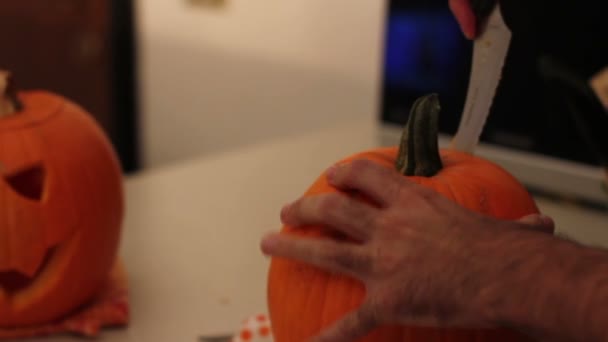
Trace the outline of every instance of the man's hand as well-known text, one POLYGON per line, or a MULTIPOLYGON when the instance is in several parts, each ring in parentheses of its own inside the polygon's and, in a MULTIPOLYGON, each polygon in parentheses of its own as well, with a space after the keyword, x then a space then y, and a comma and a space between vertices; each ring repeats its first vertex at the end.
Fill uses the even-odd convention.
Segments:
POLYGON ((450 8, 457 20, 465 36, 469 39, 474 39, 478 36, 477 19, 471 7, 470 0, 449 0, 449 4, 450 8))
POLYGON ((363 282, 367 290, 366 299, 362 306, 316 338, 316 341, 349 341, 364 336, 378 325, 392 323, 415 323, 421 325, 475 325, 484 326, 489 323, 476 299, 484 289, 500 279, 501 262, 493 262, 501 256, 495 252, 507 241, 500 237, 513 232, 538 235, 538 231, 550 233, 553 229, 553 221, 540 215, 527 217, 518 222, 498 221, 469 211, 427 188, 417 185, 394 171, 365 160, 357 161, 328 170, 328 179, 336 188, 357 191, 373 201, 369 204, 338 193, 303 198, 284 208, 281 214, 284 223, 293 226, 324 225, 345 233, 361 243, 343 243, 297 238, 281 235, 270 235, 262 243, 262 249, 266 254, 300 260, 330 271, 347 274, 363 282))

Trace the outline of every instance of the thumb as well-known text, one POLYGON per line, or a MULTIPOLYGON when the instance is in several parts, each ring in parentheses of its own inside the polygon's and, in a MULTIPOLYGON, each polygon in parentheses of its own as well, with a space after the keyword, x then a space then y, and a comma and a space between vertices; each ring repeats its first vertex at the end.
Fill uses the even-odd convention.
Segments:
POLYGON ((477 35, 477 19, 471 7, 470 0, 449 0, 449 6, 451 10, 462 30, 465 36, 469 39, 475 39, 477 35))
POLYGON ((531 230, 546 233, 553 233, 555 229, 555 225, 553 219, 545 215, 539 214, 533 214, 521 218, 517 221, 523 224, 525 228, 531 230))
POLYGON ((364 305, 359 310, 351 312, 326 330, 309 341, 310 342, 335 342, 354 341, 363 338, 377 326, 377 324, 373 314, 367 314, 373 312, 370 310, 366 310, 364 305))

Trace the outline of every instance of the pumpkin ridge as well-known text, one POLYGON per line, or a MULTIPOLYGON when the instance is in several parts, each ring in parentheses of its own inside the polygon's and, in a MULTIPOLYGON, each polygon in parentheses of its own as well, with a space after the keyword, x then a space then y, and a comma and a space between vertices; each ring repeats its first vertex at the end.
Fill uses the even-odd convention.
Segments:
POLYGON ((457 192, 453 190, 452 182, 451 182, 445 178, 447 177, 442 177, 441 175, 437 175, 433 180, 444 185, 445 189, 445 190, 450 193, 442 193, 445 197, 456 203, 461 204, 461 200, 458 195, 457 197, 457 192))
MULTIPOLYGON (((329 281, 330 276, 325 272, 315 274, 310 284, 309 283, 310 290, 306 296, 305 305, 302 309, 305 313, 311 312, 315 311, 310 309, 316 307, 315 303, 318 295, 318 291, 326 288, 329 281)), ((318 328, 323 326, 323 318, 321 315, 318 315, 315 317, 318 328)), ((321 299, 321 303, 325 303, 326 291, 321 291, 323 298, 321 299)), ((324 304, 321 308, 322 310, 326 308, 324 304)))
MULTIPOLYGON (((473 193, 477 194, 480 193, 480 186, 476 184, 476 178, 469 176, 471 175, 467 173, 463 175, 466 176, 467 180, 466 182, 459 183, 456 185, 452 182, 446 179, 447 178, 444 174, 444 177, 438 177, 437 180, 443 182, 448 188, 452 195, 453 201, 461 206, 473 211, 478 212, 484 212, 483 208, 480 207, 478 202, 473 203, 468 201, 468 200, 460 194, 463 192, 469 193, 473 193)), ((450 174, 450 178, 457 176, 453 173, 460 170, 451 169, 452 173, 450 174)))
MULTIPOLYGON (((48 134, 44 130, 36 129, 32 131, 40 141, 42 146, 44 146, 44 154, 49 160, 57 160, 57 150, 53 149, 48 134)), ((61 184, 69 184, 69 177, 64 177, 61 172, 58 171, 54 168, 50 166, 46 168, 47 176, 49 179, 54 179, 61 184)), ((61 238, 67 238, 73 235, 76 228, 80 223, 72 219, 72 222, 68 221, 64 226, 61 238)), ((48 198, 49 189, 53 186, 58 186, 55 184, 51 184, 52 180, 49 180, 49 183, 45 184, 45 193, 42 202, 44 203, 48 202, 48 198)), ((65 189, 63 195, 71 202, 75 201, 74 191, 71 189, 65 189)), ((62 214, 64 218, 77 216, 77 213, 75 209, 71 209, 69 214, 62 214)), ((56 243, 56 239, 52 239, 48 234, 45 238, 46 242, 50 244, 56 243)), ((81 166, 81 172, 85 166, 81 166)), ((57 115, 61 112, 56 110, 57 115)), ((61 104, 61 108, 65 107, 61 104)))
MULTIPOLYGON (((4 126, 0 124, 0 133, 3 133, 7 131, 14 131, 15 129, 26 130, 33 128, 33 127, 43 125, 52 120, 56 118, 54 117, 64 112, 66 107, 64 103, 59 103, 57 108, 50 112, 45 114, 42 118, 32 118, 28 120, 24 120, 27 122, 22 122, 16 119, 23 119, 21 118, 8 118, 5 120, 17 120, 9 124, 4 126)), ((27 108, 27 104, 29 96, 25 96, 26 100, 23 102, 25 103, 24 108, 27 108)), ((28 115, 27 113, 27 109, 24 109, 24 112, 20 113, 24 116, 28 115)))

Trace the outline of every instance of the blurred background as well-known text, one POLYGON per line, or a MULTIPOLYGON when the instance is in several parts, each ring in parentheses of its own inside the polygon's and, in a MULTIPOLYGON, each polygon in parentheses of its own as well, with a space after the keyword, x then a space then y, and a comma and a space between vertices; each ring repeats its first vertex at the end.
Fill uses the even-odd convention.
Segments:
POLYGON ((3 1, 0 6, 0 68, 11 71, 19 89, 42 89, 52 91, 67 97, 84 107, 98 120, 117 148, 126 171, 134 171, 139 165, 139 135, 137 99, 136 61, 134 53, 136 49, 134 3, 130 1, 114 0, 67 0, 51 1, 26 0, 22 1, 3 1))
POLYGON ((241 146, 308 131, 364 116, 374 116, 380 63, 384 8, 383 1, 353 0, 264 1, 234 0, 54 0, 3 1, 0 5, 0 65, 14 72, 18 85, 25 89, 42 88, 58 92, 74 100, 91 112, 109 134, 121 157, 125 171, 129 172, 229 150, 241 146))
MULTIPOLYGON (((447 0, 331 0, 270 0, 262 1, 236 0, 19 0, 0 3, 0 66, 13 72, 19 86, 25 89, 44 88, 71 98, 91 112, 112 139, 127 173, 212 154, 364 118, 376 118, 386 125, 401 125, 407 118, 408 108, 416 97, 432 91, 440 93, 445 113, 442 117, 442 133, 454 133, 466 95, 471 57, 471 42, 465 40, 447 6, 447 0)), ((595 169, 606 165, 606 111, 599 104, 578 98, 571 107, 563 88, 543 78, 538 62, 547 57, 556 57, 584 80, 600 73, 608 64, 607 28, 597 1, 588 0, 573 7, 570 1, 553 1, 551 7, 529 7, 527 20, 544 23, 534 34, 515 35, 494 109, 482 141, 520 152, 528 152, 595 169), (579 108, 590 114, 580 121, 573 115, 579 108)), ((605 77, 598 79, 597 89, 605 89, 605 77)))

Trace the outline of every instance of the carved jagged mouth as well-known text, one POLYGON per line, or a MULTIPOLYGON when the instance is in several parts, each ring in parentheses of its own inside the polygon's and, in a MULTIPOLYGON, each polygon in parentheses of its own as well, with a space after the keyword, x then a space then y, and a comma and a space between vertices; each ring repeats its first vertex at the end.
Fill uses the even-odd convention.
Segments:
POLYGON ((48 264, 53 257, 55 252, 55 248, 50 248, 47 252, 43 261, 36 273, 33 277, 29 277, 21 273, 22 272, 12 270, 8 271, 0 271, 0 289, 3 289, 8 295, 13 294, 18 292, 29 287, 38 277, 46 268, 48 264))

